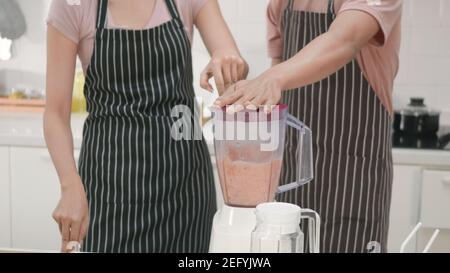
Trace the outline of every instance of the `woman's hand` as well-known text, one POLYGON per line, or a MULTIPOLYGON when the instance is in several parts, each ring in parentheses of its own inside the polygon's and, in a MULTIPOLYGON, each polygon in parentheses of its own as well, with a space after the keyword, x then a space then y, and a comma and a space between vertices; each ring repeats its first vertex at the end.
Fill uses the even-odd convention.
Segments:
POLYGON ((200 10, 195 20, 195 24, 199 31, 203 41, 211 56, 211 60, 202 73, 200 83, 201 87, 212 92, 213 88, 209 82, 209 79, 214 78, 220 96, 225 91, 228 86, 240 80, 246 79, 249 70, 247 64, 239 53, 239 50, 227 25, 223 17, 217 0, 212 0, 207 2, 200 10))
POLYGON ((241 80, 246 79, 249 71, 248 65, 244 59, 240 55, 236 53, 221 53, 217 54, 214 54, 209 63, 206 67, 201 74, 200 82, 200 86, 205 89, 211 92, 213 91, 213 88, 209 82, 209 79, 213 77, 215 81, 219 94, 223 94, 226 89, 233 84, 241 80))
POLYGON ((274 77, 271 73, 266 73, 253 80, 248 80, 239 82, 229 87, 223 95, 215 101, 215 106, 222 107, 229 106, 227 110, 229 112, 237 112, 246 108, 251 110, 255 110, 260 107, 264 107, 266 112, 270 112, 274 105, 278 104, 281 98, 281 93, 283 88, 278 77, 274 77))
POLYGON ((77 242, 81 243, 86 235, 89 222, 88 205, 87 197, 83 186, 79 177, 77 177, 64 188, 62 187, 61 198, 53 214, 54 220, 58 223, 62 238, 61 252, 65 253, 71 250, 66 248, 69 242, 77 242))

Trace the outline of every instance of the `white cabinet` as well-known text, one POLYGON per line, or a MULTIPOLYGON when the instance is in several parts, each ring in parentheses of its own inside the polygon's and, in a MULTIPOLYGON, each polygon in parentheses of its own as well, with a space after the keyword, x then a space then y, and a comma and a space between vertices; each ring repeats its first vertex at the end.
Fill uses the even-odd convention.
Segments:
POLYGON ((26 249, 54 250, 58 250, 60 246, 60 239, 58 227, 52 218, 52 213, 59 199, 60 189, 56 172, 48 152, 46 148, 20 148, 12 147, 10 151, 11 169, 11 184, 12 238, 12 247, 26 249))
POLYGON ((421 211, 421 220, 424 227, 433 228, 450 229, 450 171, 437 171, 425 170, 423 174, 422 202, 421 211))
MULTIPOLYGON (((392 192, 392 197, 390 215, 390 223, 388 241, 388 252, 399 252, 402 243, 414 227, 419 221, 420 202, 422 177, 422 167, 418 166, 394 165, 394 176, 392 192)), ((416 252, 416 238, 409 245, 406 252, 416 252)))
POLYGON ((11 225, 10 218, 11 220, 10 201, 10 182, 9 175, 10 177, 9 169, 10 165, 9 160, 9 148, 5 147, 0 147, 0 248, 11 247, 11 225))

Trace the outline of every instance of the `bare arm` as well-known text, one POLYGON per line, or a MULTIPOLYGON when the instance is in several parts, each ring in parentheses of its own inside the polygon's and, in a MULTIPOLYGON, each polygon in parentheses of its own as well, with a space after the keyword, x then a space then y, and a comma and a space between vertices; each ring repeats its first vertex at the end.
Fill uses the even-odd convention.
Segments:
POLYGON ((235 93, 231 87, 224 96, 218 99, 217 105, 222 106, 233 104, 239 109, 244 105, 258 106, 265 105, 273 105, 277 104, 281 96, 281 91, 304 86, 318 81, 337 71, 347 63, 352 60, 361 49, 379 32, 380 28, 376 20, 370 15, 364 12, 355 10, 351 10, 340 13, 331 26, 328 32, 316 38, 292 58, 284 62, 278 63, 278 60, 273 60, 274 66, 265 72, 256 79, 251 81, 244 81, 237 84, 235 93))
POLYGON ((77 172, 75 161, 73 154, 73 138, 70 126, 71 104, 77 49, 77 45, 66 38, 54 28, 50 26, 48 27, 47 48, 47 72, 46 105, 44 116, 44 132, 47 145, 58 175, 61 186, 61 199, 53 214, 54 218, 59 225, 62 237, 62 252, 66 251, 65 246, 70 241, 81 241, 84 237, 87 228, 88 216, 86 195, 80 178, 77 172))
POLYGON ((212 91, 212 87, 207 81, 212 77, 214 77, 219 93, 223 93, 227 87, 234 83, 247 77, 248 71, 248 66, 240 54, 234 39, 221 13, 217 0, 209 0, 200 11, 196 18, 195 23, 202 37, 203 41, 209 52, 212 59, 203 72, 201 78, 201 86, 205 89, 212 91))
POLYGON ((376 20, 370 15, 364 12, 355 10, 349 10, 340 14, 332 24, 328 32, 318 37, 292 58, 283 63, 276 65, 271 72, 276 77, 280 79, 280 83, 284 89, 289 89, 307 85, 318 81, 334 73, 354 58, 365 45, 378 33, 380 28, 376 20))
POLYGON ((74 79, 77 45, 60 34, 52 27, 48 26, 47 68, 46 105, 44 117, 44 129, 46 142, 58 174, 62 187, 67 187, 69 183, 73 183, 72 178, 77 175, 77 171, 73 154, 73 145, 72 134, 70 126, 71 105, 72 97, 72 88, 74 79))
POLYGON ((196 18, 195 23, 201 35, 203 41, 209 52, 211 56, 219 52, 228 52, 233 53, 239 55, 239 51, 231 33, 224 19, 219 6, 217 0, 209 0, 205 5, 200 11, 196 18))

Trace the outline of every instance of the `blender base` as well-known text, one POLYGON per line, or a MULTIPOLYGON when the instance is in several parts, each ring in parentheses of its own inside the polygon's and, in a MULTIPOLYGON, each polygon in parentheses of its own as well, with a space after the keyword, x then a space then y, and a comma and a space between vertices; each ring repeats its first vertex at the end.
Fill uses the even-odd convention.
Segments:
POLYGON ((251 253, 251 234, 256 224, 255 208, 242 208, 223 205, 215 214, 213 221, 209 253, 251 253))

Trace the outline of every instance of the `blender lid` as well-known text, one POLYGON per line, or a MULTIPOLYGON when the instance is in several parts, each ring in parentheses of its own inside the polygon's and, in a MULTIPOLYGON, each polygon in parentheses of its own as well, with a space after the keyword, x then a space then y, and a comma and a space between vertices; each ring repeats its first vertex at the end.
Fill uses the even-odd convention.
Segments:
POLYGON ((261 122, 280 120, 284 119, 287 115, 288 105, 284 104, 279 104, 274 107, 271 113, 265 113, 262 108, 258 108, 257 110, 253 110, 245 109, 241 111, 237 112, 231 114, 227 113, 227 107, 223 107, 221 108, 212 106, 210 109, 214 116, 218 114, 222 116, 224 121, 233 121, 250 122, 254 122, 263 121, 261 122))
POLYGON ((272 202, 268 203, 264 203, 260 204, 256 207, 256 215, 259 220, 266 224, 283 225, 287 225, 291 224, 298 225, 301 219, 301 208, 296 205, 288 203, 276 202, 272 202))

